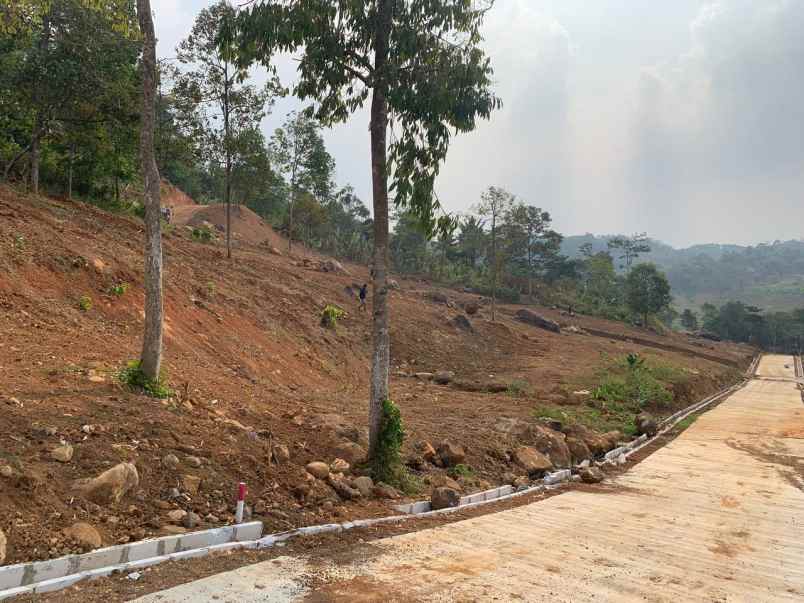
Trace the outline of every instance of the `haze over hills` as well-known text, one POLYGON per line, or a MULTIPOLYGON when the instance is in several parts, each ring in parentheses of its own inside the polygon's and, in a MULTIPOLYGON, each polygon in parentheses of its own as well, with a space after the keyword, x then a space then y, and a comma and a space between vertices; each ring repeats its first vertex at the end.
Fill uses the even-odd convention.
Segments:
MULTIPOLYGON (((804 240, 777 241, 750 246, 727 244, 703 244, 677 249, 660 241, 650 239, 651 252, 641 255, 637 261, 654 262, 666 272, 671 283, 676 304, 680 309, 708 302, 720 304, 730 300, 737 300, 769 310, 788 310, 804 304, 804 240)), ((590 243, 594 253, 607 250, 607 243, 614 235, 585 235, 567 236, 562 243, 562 253, 570 257, 579 257, 581 245, 590 243)))

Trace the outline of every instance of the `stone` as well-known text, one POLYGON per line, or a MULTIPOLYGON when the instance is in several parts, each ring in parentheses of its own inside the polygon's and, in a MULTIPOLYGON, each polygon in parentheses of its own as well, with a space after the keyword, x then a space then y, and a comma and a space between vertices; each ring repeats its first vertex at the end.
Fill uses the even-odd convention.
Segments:
POLYGON ((166 454, 162 459, 162 465, 166 468, 172 470, 176 470, 179 466, 180 462, 178 458, 175 454, 166 454))
POLYGON ((344 274, 348 275, 349 273, 343 266, 340 262, 332 259, 329 259, 322 262, 320 266, 321 271, 339 274, 344 274))
POLYGON ((471 332, 475 331, 471 323, 467 317, 462 314, 458 314, 449 321, 449 324, 458 329, 464 331, 471 332))
POLYGON ((480 311, 480 305, 476 302, 467 302, 464 306, 464 310, 468 315, 472 316, 476 314, 480 311))
POLYGON ((177 523, 181 522, 185 518, 187 514, 186 510, 180 509, 174 509, 167 513, 168 517, 172 522, 177 523))
POLYGON ((635 422, 637 430, 637 435, 646 435, 650 437, 654 436, 658 430, 658 422, 653 416, 646 412, 643 412, 636 415, 635 422))
POLYGON ((454 466, 463 463, 466 457, 465 451, 463 447, 448 441, 443 441, 437 449, 438 455, 446 466, 454 466))
POLYGON ((438 456, 437 452, 430 442, 424 441, 420 441, 416 446, 417 451, 420 452, 422 457, 426 462, 433 463, 438 456))
POLYGON ((197 468, 201 467, 202 463, 202 461, 199 457, 193 456, 186 456, 185 461, 188 465, 192 467, 197 468))
POLYGON ((124 462, 116 465, 95 478, 80 480, 76 483, 76 487, 83 496, 92 502, 99 504, 117 503, 128 493, 136 489, 139 484, 139 476, 136 468, 133 464, 124 462))
POLYGON ((563 468, 570 467, 572 463, 571 453, 566 443, 566 438, 564 434, 540 425, 530 425, 525 438, 522 438, 538 451, 548 457, 554 467, 563 468))
POLYGON ((528 324, 556 333, 560 333, 561 331, 559 324, 552 320, 546 318, 528 309, 520 309, 515 315, 517 319, 528 324))
POLYGON ((326 463, 319 461, 315 461, 307 464, 305 468, 307 472, 313 476, 318 479, 325 479, 329 476, 330 472, 330 468, 326 463))
POLYGON ((367 453, 365 449, 357 443, 350 441, 346 441, 338 444, 334 449, 335 454, 340 458, 344 459, 352 465, 362 462, 366 457, 367 453))
POLYGON ((63 534, 68 538, 73 540, 80 544, 84 549, 92 549, 99 548, 102 544, 102 539, 100 533, 91 525, 85 522, 78 522, 63 530, 63 534))
POLYGON ((381 499, 387 499, 396 500, 401 498, 400 492, 395 488, 386 483, 380 482, 374 486, 373 491, 374 496, 381 499))
POLYGON ((553 468, 553 465, 549 458, 534 448, 527 446, 520 446, 514 450, 513 455, 514 462, 527 472, 530 477, 538 477, 553 468))
POLYGON ((197 513, 193 512, 188 512, 184 517, 182 523, 183 527, 189 529, 193 529, 198 526, 201 521, 201 517, 197 513))
POLYGON ((3 530, 0 528, 0 565, 3 564, 7 555, 7 539, 3 530))
POLYGON ((59 462, 66 463, 70 462, 73 456, 74 451, 72 445, 64 443, 51 450, 51 458, 59 462))
POLYGON ((457 507, 460 502, 460 496, 458 492, 450 488, 444 487, 441 487, 434 489, 431 495, 431 510, 438 510, 446 508, 457 507))
POLYGON ((272 453, 272 458, 275 463, 280 464, 287 463, 290 459, 290 453, 289 448, 285 445, 281 444, 277 444, 273 446, 272 453))
POLYGON ((574 437, 580 440, 586 445, 593 455, 602 455, 610 449, 607 439, 600 434, 592 430, 581 424, 573 424, 575 425, 565 426, 564 433, 567 437, 574 437))
POLYGON ((462 488, 459 483, 447 475, 439 473, 431 476, 427 479, 432 488, 445 487, 461 492, 462 488))
POLYGON ((370 497, 372 495, 374 487, 374 481, 369 477, 365 476, 356 477, 352 482, 353 487, 360 491, 362 496, 366 498, 370 497))
POLYGON ((163 535, 181 535, 186 533, 187 529, 182 526, 174 525, 166 525, 162 526, 160 530, 163 535))
POLYGON ((362 494, 360 490, 349 485, 345 480, 333 479, 330 476, 329 484, 339 497, 345 500, 352 500, 361 498, 362 494))
POLYGON ((201 481, 202 481, 200 477, 188 474, 182 476, 181 481, 182 486, 185 491, 191 495, 196 495, 200 488, 201 481))
POLYGON ((449 301, 448 297, 444 294, 439 292, 428 292, 423 296, 427 299, 433 302, 440 304, 449 305, 449 301))
POLYGON ((579 472, 581 479, 584 483, 590 484, 594 484, 602 482, 606 476, 599 467, 589 466, 581 469, 579 472))
POLYGON ((526 476, 517 476, 513 481, 511 485, 518 490, 526 488, 530 486, 530 479, 526 476))
POLYGON ((566 443, 574 462, 579 463, 592 457, 592 454, 588 446, 579 438, 572 436, 568 436, 566 439, 566 443))
POLYGON ((394 290, 399 290, 400 288, 399 282, 393 279, 388 279, 387 281, 387 285, 389 289, 394 290))
POLYGON ((455 373, 451 371, 439 371, 433 375, 433 381, 438 384, 445 385, 449 384, 455 377, 455 373))
POLYGON ((428 381, 433 379, 434 378, 434 374, 429 372, 416 372, 413 376, 417 379, 424 381, 428 381))
POLYGON ((351 467, 349 463, 345 460, 340 458, 336 458, 330 465, 330 471, 333 473, 348 473, 351 467))
POLYGON ((615 430, 604 433, 601 437, 606 441, 607 450, 611 450, 618 447, 621 440, 623 440, 623 435, 619 430, 615 430))
POLYGON ((6 478, 10 478, 13 476, 14 472, 12 467, 8 465, 0 465, 0 477, 6 478))

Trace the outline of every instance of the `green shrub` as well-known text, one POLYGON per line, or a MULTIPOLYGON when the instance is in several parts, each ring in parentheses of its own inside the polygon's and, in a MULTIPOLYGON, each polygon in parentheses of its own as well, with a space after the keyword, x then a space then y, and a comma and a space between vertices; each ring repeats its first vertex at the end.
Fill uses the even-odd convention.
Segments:
POLYGON ((120 282, 111 287, 110 293, 116 297, 121 297, 125 294, 129 287, 129 284, 125 282, 120 282))
POLYGON ((330 304, 325 307, 322 313, 321 321, 321 325, 327 328, 331 328, 333 329, 337 327, 337 321, 345 316, 345 311, 336 306, 330 304))
POLYGON ((508 384, 507 389, 507 394, 516 397, 526 397, 531 394, 531 390, 530 385, 527 381, 519 380, 515 380, 508 384))
POLYGON ((83 312, 87 312, 92 309, 93 305, 92 297, 85 295, 80 298, 78 303, 79 307, 83 312))
POLYGON ((461 477, 465 478, 469 478, 474 476, 474 471, 472 467, 464 464, 457 464, 449 470, 450 476, 457 478, 461 477))
POLYGON ((651 403, 661 406, 668 405, 672 400, 672 394, 662 382, 657 377, 650 366, 645 363, 645 359, 635 354, 629 354, 626 358, 626 372, 625 376, 609 374, 604 375, 601 382, 593 393, 594 398, 609 403, 624 403, 639 408, 651 403))
POLYGON ((142 390, 153 397, 162 399, 172 397, 173 391, 167 386, 164 372, 160 375, 159 379, 155 381, 148 378, 143 372, 140 365, 140 361, 130 361, 118 374, 118 378, 121 383, 129 387, 142 390))
POLYGON ((212 242, 213 238, 213 233, 207 226, 203 226, 193 228, 191 235, 192 239, 199 242, 204 243, 208 243, 212 242))
POLYGON ((411 475, 402 462, 401 455, 402 444, 405 436, 404 427, 399 409, 390 399, 383 400, 381 423, 377 446, 374 456, 371 460, 371 471, 375 480, 385 482, 398 488, 408 494, 414 494, 422 489, 422 482, 415 476, 411 475))

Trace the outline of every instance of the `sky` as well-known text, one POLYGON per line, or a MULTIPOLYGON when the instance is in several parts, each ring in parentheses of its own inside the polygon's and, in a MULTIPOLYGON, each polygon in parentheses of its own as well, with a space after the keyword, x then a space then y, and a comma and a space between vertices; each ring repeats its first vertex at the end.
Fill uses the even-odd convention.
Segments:
MULTIPOLYGON (((551 212, 556 230, 566 234, 644 233, 678 247, 710 242, 747 244, 804 237, 804 1, 794 0, 498 0, 484 22, 484 45, 494 67, 494 89, 504 106, 473 132, 454 137, 435 189, 447 212, 469 212, 489 185, 504 187, 523 201, 551 212)), ((368 113, 364 110, 324 134, 327 145, 337 164, 338 184, 351 184, 367 205, 371 206, 368 113)), ((186 36, 198 11, 212 3, 205 0, 152 0, 160 57, 175 56, 175 45, 186 36)), ((280 100, 262 124, 267 137, 281 125, 287 112, 302 106, 293 97, 280 100)), ((293 84, 294 69, 291 57, 282 57, 277 63, 283 84, 293 84)), ((254 69, 255 82, 265 79, 259 68, 254 69)))

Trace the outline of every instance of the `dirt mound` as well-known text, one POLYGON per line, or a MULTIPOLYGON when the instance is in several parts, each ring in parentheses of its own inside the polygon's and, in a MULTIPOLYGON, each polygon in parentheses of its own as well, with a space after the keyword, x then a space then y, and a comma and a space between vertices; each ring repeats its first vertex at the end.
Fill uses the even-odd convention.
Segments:
POLYGON ((161 205, 164 207, 176 208, 186 206, 197 206, 196 202, 182 190, 165 180, 162 180, 161 187, 161 205))

